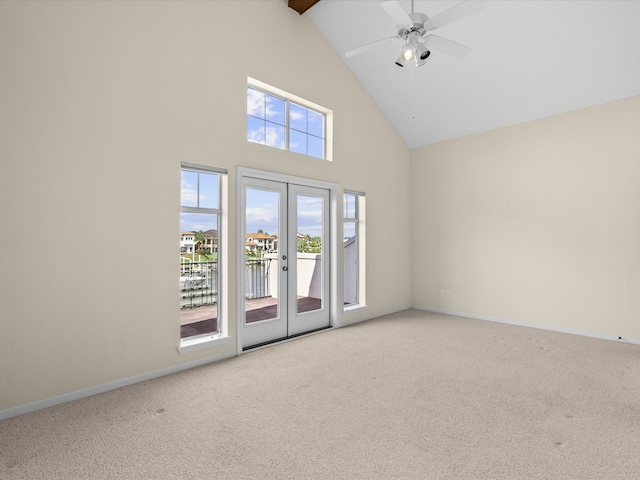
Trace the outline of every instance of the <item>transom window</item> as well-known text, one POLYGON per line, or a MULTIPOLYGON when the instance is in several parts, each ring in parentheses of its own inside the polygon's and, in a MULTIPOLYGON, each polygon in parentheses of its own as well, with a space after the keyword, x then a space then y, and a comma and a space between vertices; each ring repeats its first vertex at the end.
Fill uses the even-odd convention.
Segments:
POLYGON ((251 85, 247 87, 247 140, 253 142, 321 159, 328 159, 327 152, 327 115, 319 109, 315 109, 284 95, 279 95, 251 85))

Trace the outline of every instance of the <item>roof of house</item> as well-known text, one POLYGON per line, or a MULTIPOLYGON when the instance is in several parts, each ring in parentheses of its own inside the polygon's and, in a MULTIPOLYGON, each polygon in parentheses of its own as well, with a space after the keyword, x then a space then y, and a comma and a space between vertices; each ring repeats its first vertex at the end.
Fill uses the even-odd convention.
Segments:
POLYGON ((246 234, 247 239, 248 238, 263 239, 273 239, 276 238, 272 236, 267 234, 255 233, 250 233, 246 234))

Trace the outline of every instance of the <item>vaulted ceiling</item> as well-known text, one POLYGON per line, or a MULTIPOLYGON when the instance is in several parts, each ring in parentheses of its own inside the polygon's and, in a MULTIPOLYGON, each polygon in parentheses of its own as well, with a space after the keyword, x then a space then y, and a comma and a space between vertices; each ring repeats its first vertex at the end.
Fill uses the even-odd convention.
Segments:
MULTIPOLYGON (((453 58, 434 49, 424 66, 399 68, 394 65, 401 44, 390 42, 349 58, 343 53, 359 46, 397 34, 396 22, 379 6, 379 0, 322 0, 307 8, 306 13, 324 35, 411 148, 485 131, 640 94, 640 1, 636 0, 496 0, 484 0, 484 9, 438 29, 433 33, 473 48, 463 60, 453 58)), ((458 4, 460 0, 414 0, 414 11, 424 13, 430 18, 458 4)), ((412 1, 398 0, 405 11, 411 12, 412 1)), ((290 0, 295 3, 310 0, 290 0)))

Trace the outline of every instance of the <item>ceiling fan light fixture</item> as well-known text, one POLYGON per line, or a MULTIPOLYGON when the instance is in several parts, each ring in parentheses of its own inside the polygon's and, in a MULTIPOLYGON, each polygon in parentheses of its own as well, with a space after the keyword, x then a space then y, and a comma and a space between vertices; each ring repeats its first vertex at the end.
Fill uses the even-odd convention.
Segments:
POLYGON ((407 44, 403 49, 402 54, 402 58, 406 61, 410 61, 414 59, 414 54, 413 49, 411 45, 407 44))
POLYGON ((427 46, 423 43, 419 43, 416 47, 416 53, 418 58, 422 61, 426 60, 429 56, 430 52, 427 48, 427 46))

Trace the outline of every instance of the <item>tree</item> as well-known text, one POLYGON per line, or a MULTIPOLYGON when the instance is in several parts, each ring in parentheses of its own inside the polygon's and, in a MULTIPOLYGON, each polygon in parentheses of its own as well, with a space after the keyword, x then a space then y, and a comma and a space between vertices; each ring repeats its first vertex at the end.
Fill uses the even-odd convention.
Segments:
POLYGON ((194 250, 199 250, 201 245, 203 244, 205 239, 204 236, 204 232, 201 230, 194 233, 194 250))
POLYGON ((322 241, 321 237, 311 237, 306 235, 298 239, 297 246, 297 251, 301 253, 322 253, 322 241))

